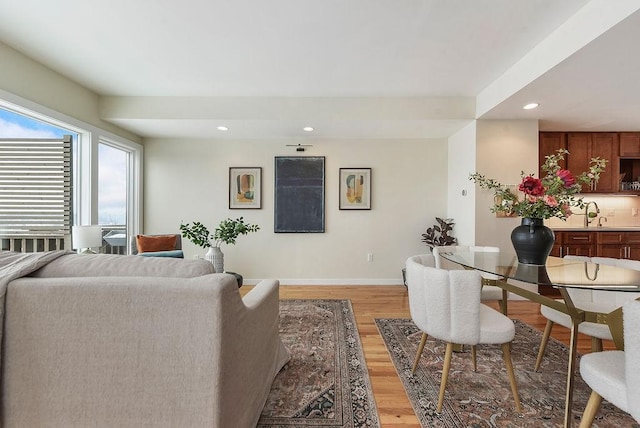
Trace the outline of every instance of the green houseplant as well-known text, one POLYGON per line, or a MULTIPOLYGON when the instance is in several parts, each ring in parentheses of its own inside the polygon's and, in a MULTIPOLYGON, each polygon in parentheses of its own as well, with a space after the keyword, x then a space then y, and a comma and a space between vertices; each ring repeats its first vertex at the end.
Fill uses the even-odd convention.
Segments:
POLYGON ((449 235, 453 228, 454 223, 452 218, 444 219, 436 217, 437 224, 427 228, 426 232, 422 235, 422 239, 421 241, 428 245, 431 249, 436 246, 442 246, 455 245, 458 239, 449 235))
POLYGON ((200 222, 186 223, 181 223, 180 228, 182 236, 188 239, 196 245, 203 248, 210 248, 205 257, 207 260, 213 263, 216 273, 220 273, 224 272, 224 256, 220 248, 223 243, 234 245, 238 237, 260 229, 258 225, 246 223, 242 217, 234 219, 228 218, 221 221, 212 234, 207 227, 200 222))

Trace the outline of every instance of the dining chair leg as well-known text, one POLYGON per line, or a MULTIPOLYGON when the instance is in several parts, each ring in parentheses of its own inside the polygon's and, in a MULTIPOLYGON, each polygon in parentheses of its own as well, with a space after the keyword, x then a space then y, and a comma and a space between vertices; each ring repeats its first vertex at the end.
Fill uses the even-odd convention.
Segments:
POLYGON ((412 374, 414 374, 426 343, 428 335, 425 333, 423 333, 421 339, 412 369, 412 374))
POLYGON ((453 343, 447 343, 441 381, 439 394, 436 412, 440 413, 442 408, 446 386, 447 381, 452 357, 453 347, 453 343))
POLYGON ((502 292, 502 298, 499 302, 499 306, 501 311, 504 315, 507 315, 508 310, 507 301, 508 297, 508 293, 507 290, 503 289, 502 292))
POLYGON ((477 367, 476 350, 476 346, 474 345, 471 346, 471 351, 473 363, 474 372, 477 372, 477 367))
POLYGON ((572 318, 572 325, 570 330, 569 351, 569 359, 568 363, 566 387, 564 420, 564 427, 567 428, 571 427, 572 417, 572 409, 574 388, 575 374, 577 363, 577 349, 578 327, 580 321, 576 318, 572 318))
POLYGON ((517 412, 521 414, 521 405, 514 371, 510 351, 510 343, 503 343, 502 346, 503 356, 509 377, 511 387, 515 402, 515 407, 517 412))
POLYGON ((592 424, 595 417, 599 409, 602 399, 600 395, 593 390, 583 413, 579 428, 589 428, 592 424))
POLYGON ((547 321, 541 342, 539 347, 539 351, 536 360, 534 370, 537 372, 539 368, 546 349, 546 346, 548 341, 554 324, 552 320, 547 320, 547 321))
POLYGON ((596 337, 592 337, 591 340, 591 348, 592 352, 601 352, 603 349, 603 344, 602 339, 596 337))

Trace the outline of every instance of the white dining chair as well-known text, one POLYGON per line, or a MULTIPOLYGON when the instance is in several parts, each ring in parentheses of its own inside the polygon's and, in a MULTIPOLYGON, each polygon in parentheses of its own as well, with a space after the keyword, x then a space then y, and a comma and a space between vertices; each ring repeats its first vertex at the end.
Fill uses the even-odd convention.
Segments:
MULTIPOLYGON (((440 253, 445 252, 466 252, 483 253, 495 256, 496 265, 498 262, 500 249, 498 247, 486 246, 435 246, 432 250, 435 260, 436 268, 443 269, 462 269, 459 265, 453 264, 442 258, 440 253)), ((508 292, 495 284, 496 281, 504 278, 497 275, 488 273, 480 273, 483 279, 483 283, 481 295, 481 301, 497 300, 500 306, 501 312, 506 315, 507 313, 506 299, 508 298, 508 292)))
POLYGON ((435 268, 435 256, 427 254, 410 257, 406 262, 407 283, 411 318, 416 325, 423 333, 411 373, 415 371, 428 337, 431 336, 447 343, 436 411, 440 413, 451 363, 454 344, 471 345, 474 371, 477 367, 476 356, 476 344, 501 344, 504 359, 517 411, 521 412, 520 401, 510 353, 510 344, 514 337, 515 329, 513 321, 499 312, 481 303, 482 278, 476 270, 445 270, 435 268))
MULTIPOLYGON (((576 308, 594 312, 609 313, 615 310, 628 301, 640 297, 639 293, 571 288, 566 290, 576 308)), ((546 348, 553 326, 557 324, 570 329, 572 325, 572 321, 569 315, 541 304, 540 313, 548 319, 543 334, 535 364, 534 370, 538 371, 542 362, 546 348)), ((609 326, 605 324, 585 321, 578 324, 578 332, 590 336, 592 340, 591 350, 595 352, 603 350, 603 340, 613 340, 609 326)), ((632 260, 598 257, 569 256, 563 257, 568 260, 575 260, 591 264, 616 266, 631 269, 640 270, 640 262, 632 260)))
POLYGON ((603 398, 622 410, 630 414, 636 421, 640 423, 640 301, 631 301, 623 304, 623 329, 625 347, 624 351, 616 350, 591 353, 583 356, 580 362, 580 375, 592 390, 591 395, 583 413, 580 428, 587 428, 591 426, 596 415, 603 398))

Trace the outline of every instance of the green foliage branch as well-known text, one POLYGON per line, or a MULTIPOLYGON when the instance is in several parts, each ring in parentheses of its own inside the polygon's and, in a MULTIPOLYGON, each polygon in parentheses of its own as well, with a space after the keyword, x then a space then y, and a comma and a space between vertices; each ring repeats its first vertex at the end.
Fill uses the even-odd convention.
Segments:
POLYGON ((181 223, 180 228, 182 236, 188 239, 196 245, 204 248, 215 247, 219 247, 223 244, 235 244, 237 239, 241 235, 246 235, 251 232, 256 232, 261 228, 256 224, 251 224, 244 221, 243 216, 235 219, 228 218, 221 221, 212 234, 207 227, 200 222, 186 223, 181 223))

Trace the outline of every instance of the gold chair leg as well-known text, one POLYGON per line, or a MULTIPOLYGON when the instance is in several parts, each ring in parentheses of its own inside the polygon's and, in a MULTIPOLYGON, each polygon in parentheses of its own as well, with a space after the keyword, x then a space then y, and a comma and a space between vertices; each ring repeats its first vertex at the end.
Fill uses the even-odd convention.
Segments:
POLYGON ((540 345, 534 369, 537 372, 539 368, 546 349, 546 346, 548 341, 554 324, 552 320, 547 320, 547 321, 543 335, 540 345))
POLYGON ((584 411, 580 424, 579 428, 590 428, 599 409, 602 399, 602 397, 593 390, 584 411))
POLYGON ((508 311, 507 301, 508 297, 508 293, 506 289, 502 289, 502 300, 499 301, 499 305, 502 313, 506 316, 508 311))
POLYGON ((428 335, 427 334, 423 332, 421 339, 415 359, 412 370, 412 374, 414 374, 426 343, 428 335))
POLYGON ((445 391, 447 381, 452 357, 453 347, 453 343, 447 343, 441 381, 438 401, 436 411, 438 413, 440 413, 442 408, 445 391))
POLYGON ((474 372, 477 372, 477 367, 476 350, 476 346, 472 344, 471 349, 472 358, 473 362, 474 372))
POLYGON ((521 408, 520 399, 518 391, 511 357, 510 350, 510 343, 503 343, 502 346, 503 356, 509 377, 511 387, 515 402, 515 407, 517 412, 521 414, 521 408))
POLYGON ((601 352, 603 349, 603 344, 602 339, 596 337, 592 337, 591 340, 591 348, 592 352, 601 352))

